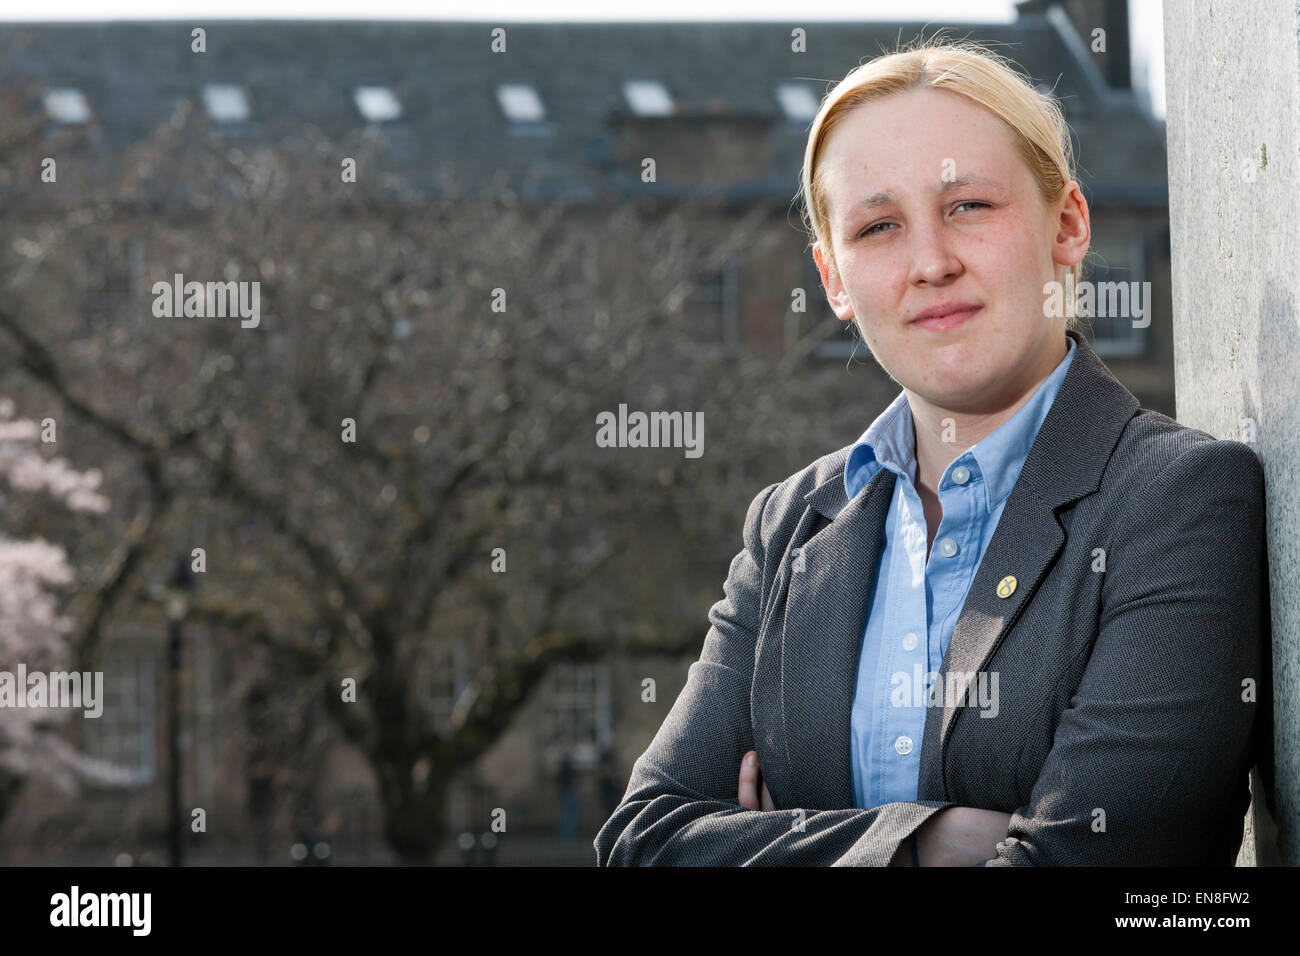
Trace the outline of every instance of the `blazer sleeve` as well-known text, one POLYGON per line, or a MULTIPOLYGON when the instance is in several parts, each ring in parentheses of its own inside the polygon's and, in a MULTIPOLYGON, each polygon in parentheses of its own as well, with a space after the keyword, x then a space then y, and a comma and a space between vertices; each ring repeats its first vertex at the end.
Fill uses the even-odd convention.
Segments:
MULTIPOLYGON (((939 802, 896 802, 869 809, 785 809, 753 812, 737 804, 737 788, 741 757, 754 747, 750 697, 767 555, 761 539, 764 510, 778 484, 760 493, 750 504, 744 526, 744 548, 734 557, 724 587, 724 596, 709 612, 710 625, 700 658, 689 667, 687 683, 646 751, 636 760, 624 798, 594 839, 598 865, 805 865, 888 865, 903 840, 939 810, 954 804, 939 802)), ((780 560, 780 549, 773 547, 774 560, 780 560)))
POLYGON ((1133 497, 1108 547, 1097 636, 1081 680, 1059 720, 1052 747, 1031 792, 1030 802, 1013 813, 1005 840, 985 866, 1174 865, 1203 866, 1229 818, 1244 816, 1246 777, 1254 756, 1254 739, 1257 711, 1267 693, 1268 616, 1264 481, 1261 464, 1249 446, 1235 441, 1203 441, 1187 449, 1133 497))

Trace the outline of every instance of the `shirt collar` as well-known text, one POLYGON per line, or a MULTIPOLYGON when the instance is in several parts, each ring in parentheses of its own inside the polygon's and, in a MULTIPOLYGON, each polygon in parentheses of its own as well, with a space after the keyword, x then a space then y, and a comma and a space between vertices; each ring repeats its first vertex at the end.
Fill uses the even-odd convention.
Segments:
MULTIPOLYGON (((1067 354, 1016 413, 993 432, 958 456, 946 469, 939 485, 940 492, 951 485, 950 471, 962 464, 984 478, 986 506, 990 512, 1011 492, 1037 433, 1051 406, 1068 370, 1076 349, 1073 339, 1067 336, 1067 354)), ((874 420, 851 450, 846 463, 843 480, 848 499, 852 500, 883 467, 915 484, 916 469, 914 422, 905 392, 900 392, 885 410, 874 420)))

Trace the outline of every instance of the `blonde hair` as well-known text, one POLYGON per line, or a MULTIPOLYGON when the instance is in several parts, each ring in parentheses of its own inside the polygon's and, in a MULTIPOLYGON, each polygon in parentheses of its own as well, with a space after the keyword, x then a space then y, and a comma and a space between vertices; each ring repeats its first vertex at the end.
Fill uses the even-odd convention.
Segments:
MULTIPOLYGON (((820 242, 832 275, 837 270, 830 233, 823 168, 818 165, 825 141, 856 105, 918 88, 946 90, 966 97, 1000 118, 1016 135, 1016 143, 1047 204, 1058 202, 1065 185, 1075 178, 1074 160, 1069 132, 1059 103, 1053 94, 1040 92, 1006 59, 973 42, 935 39, 871 60, 856 67, 826 95, 810 128, 801 177, 804 222, 815 242, 820 242)), ((1078 289, 1083 261, 1068 268, 1078 289)), ((1078 318, 1068 318, 1066 328, 1081 328, 1078 318)))

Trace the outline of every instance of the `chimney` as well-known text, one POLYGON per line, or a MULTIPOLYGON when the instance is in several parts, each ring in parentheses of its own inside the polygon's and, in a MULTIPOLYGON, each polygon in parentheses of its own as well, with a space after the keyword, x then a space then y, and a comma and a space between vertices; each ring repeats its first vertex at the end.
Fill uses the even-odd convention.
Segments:
POLYGON ((1051 6, 1056 5, 1063 9, 1108 85, 1114 90, 1132 89, 1131 51, 1127 0, 1023 0, 1016 4, 1017 15, 1044 13, 1051 6), (1105 52, 1093 52, 1093 32, 1099 28, 1105 31, 1105 52))

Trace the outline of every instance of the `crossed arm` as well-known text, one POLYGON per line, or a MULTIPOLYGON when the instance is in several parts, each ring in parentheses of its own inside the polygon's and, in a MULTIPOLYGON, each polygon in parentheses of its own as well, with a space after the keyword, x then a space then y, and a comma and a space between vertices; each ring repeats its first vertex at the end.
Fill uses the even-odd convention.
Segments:
POLYGON ((897 801, 868 809, 765 811, 740 799, 736 769, 754 747, 750 693, 766 560, 761 521, 775 484, 756 496, 745 519, 744 548, 733 560, 721 600, 709 612, 711 627, 683 690, 646 752, 637 761, 624 799, 594 840, 599 865, 910 865, 909 835, 916 834, 922 866, 961 859, 962 847, 989 866, 1098 865, 1205 865, 1208 844, 1233 813, 1250 763, 1256 697, 1247 700, 1242 686, 1253 681, 1260 696, 1268 610, 1264 603, 1263 472, 1252 450, 1235 441, 1193 443, 1134 493, 1111 538, 1098 632, 1080 683, 1057 722, 1053 744, 1025 805, 1009 815, 942 801, 897 801))
MULTIPOLYGON (((1006 837, 1012 814, 962 806, 952 806, 936 813, 914 833, 919 866, 977 866, 997 855, 996 845, 1006 837)), ((769 812, 778 810, 762 778, 757 751, 750 751, 741 762, 738 785, 737 802, 748 810, 769 812)), ((913 866, 913 859, 905 841, 891 860, 889 866, 913 866)))
POLYGON ((598 865, 795 865, 814 866, 889 865, 903 849, 911 857, 905 839, 941 810, 955 805, 944 801, 899 801, 868 809, 798 809, 773 813, 750 810, 738 803, 736 768, 744 754, 754 749, 750 693, 766 557, 760 532, 764 509, 777 484, 756 496, 745 519, 744 548, 733 560, 724 587, 725 597, 709 610, 710 627, 700 659, 691 665, 687 683, 646 751, 636 761, 624 799, 594 839, 598 865))

